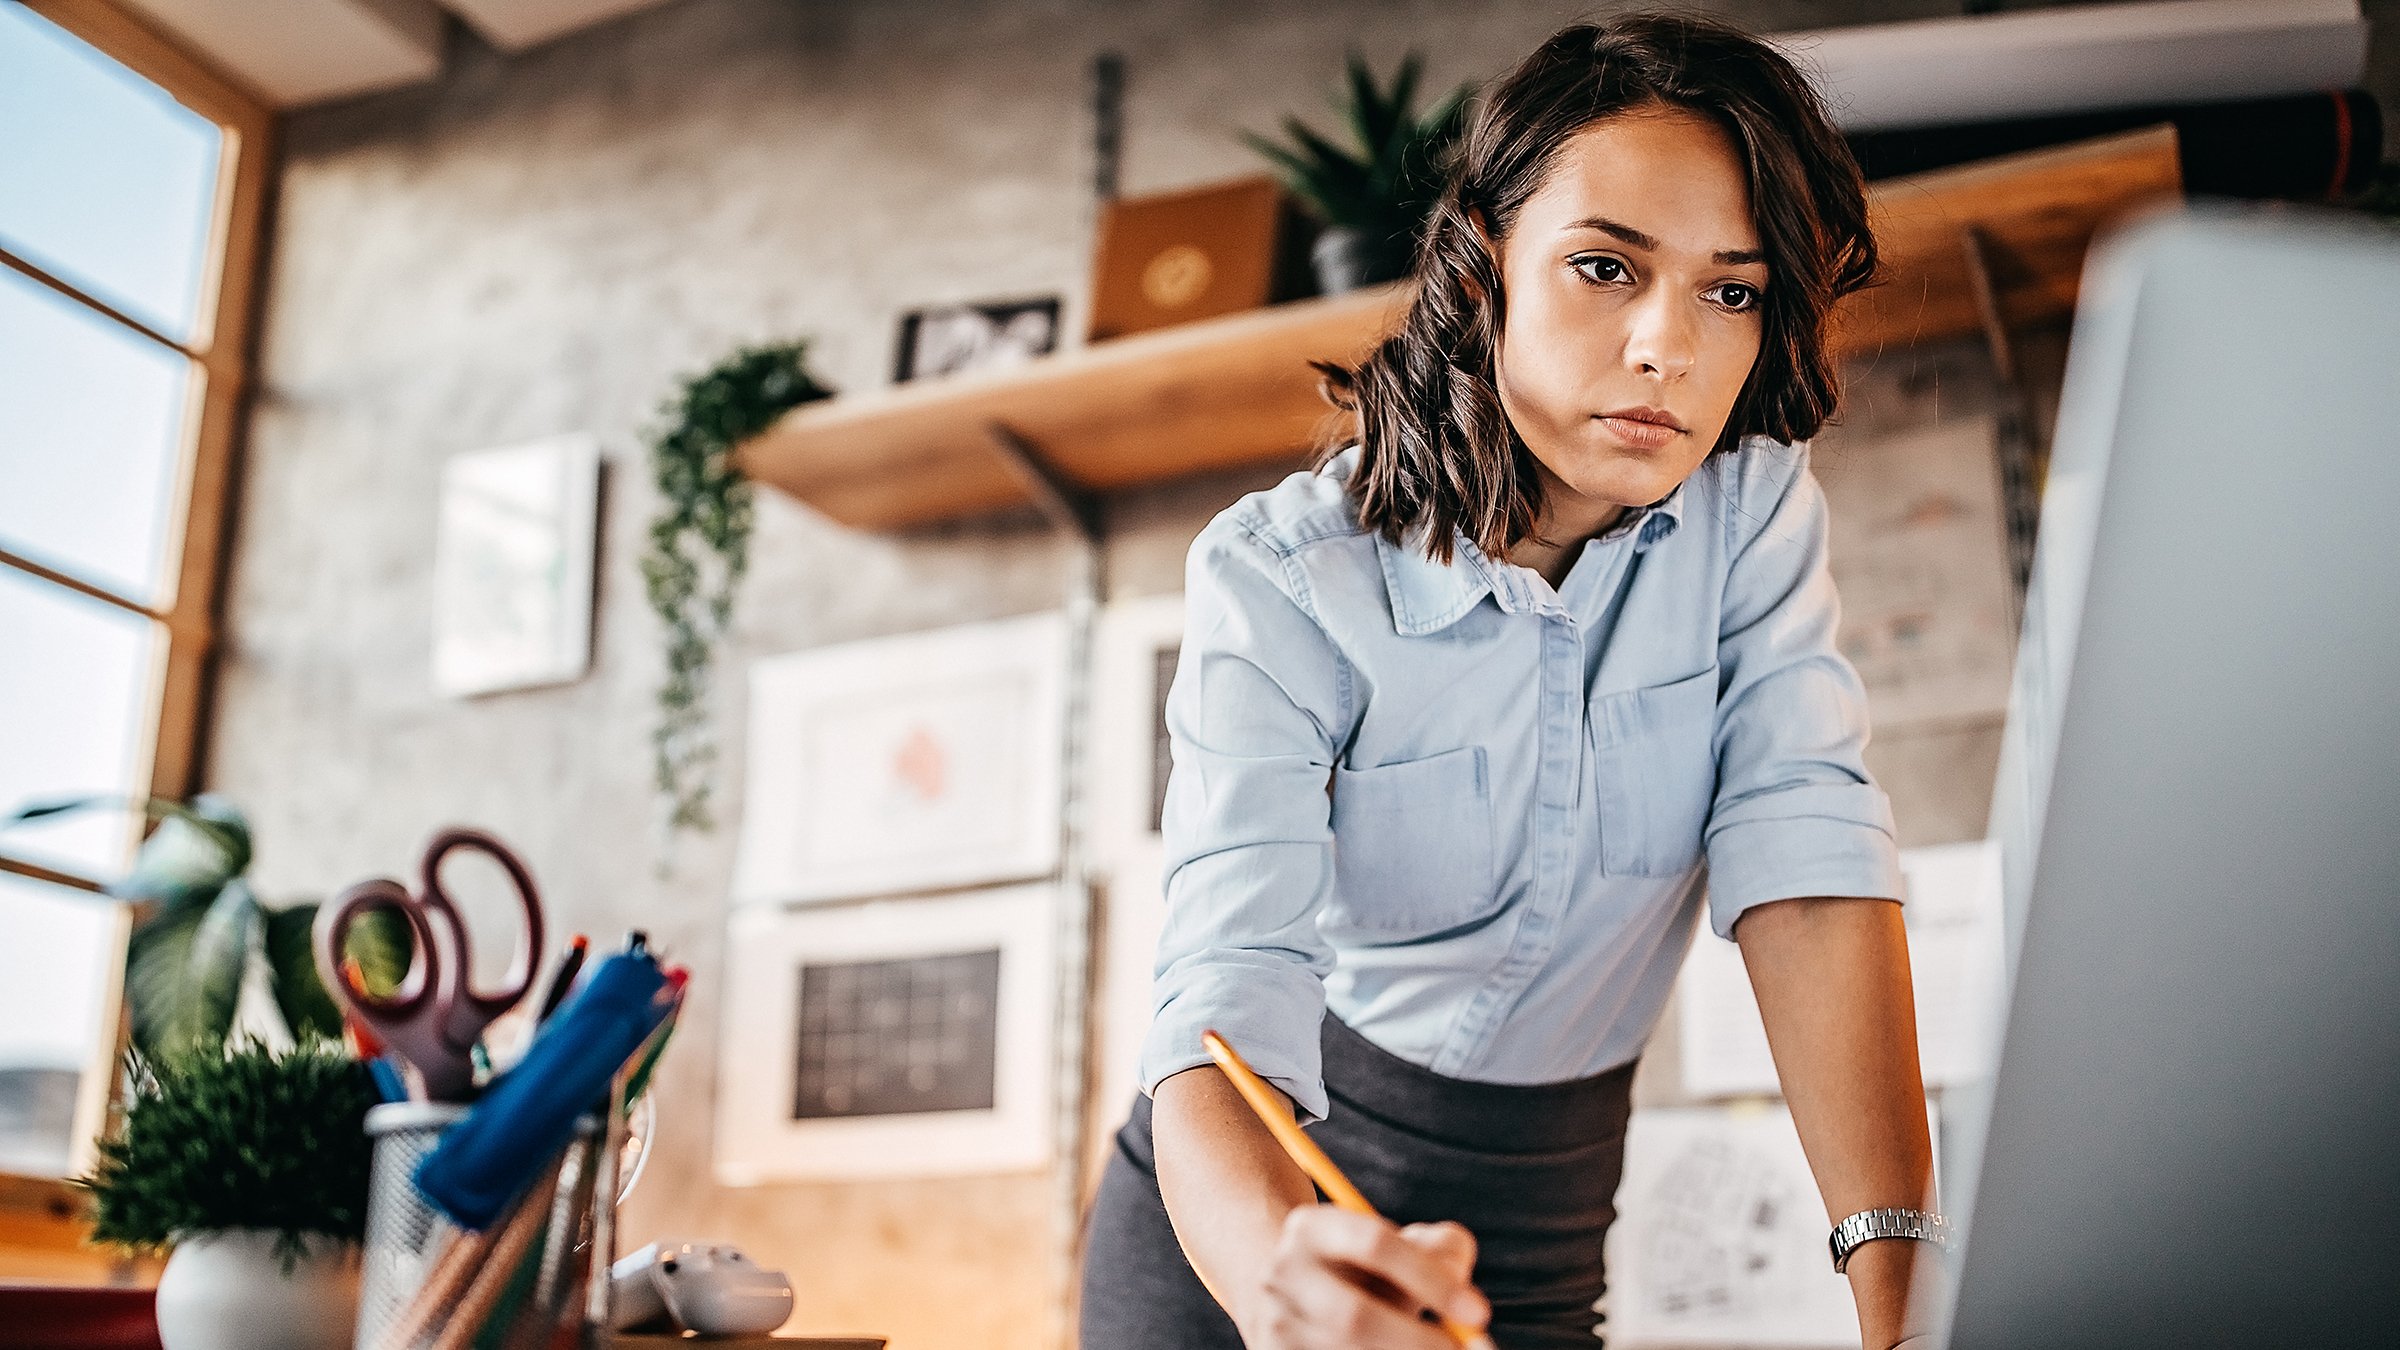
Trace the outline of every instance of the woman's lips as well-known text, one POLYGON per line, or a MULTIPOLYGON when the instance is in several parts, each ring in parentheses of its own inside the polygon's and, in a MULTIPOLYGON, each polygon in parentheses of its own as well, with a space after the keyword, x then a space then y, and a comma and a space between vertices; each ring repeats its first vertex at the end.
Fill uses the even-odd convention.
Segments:
POLYGON ((1630 448, 1646 451, 1661 449, 1687 432, 1667 414, 1645 409, 1601 414, 1596 419, 1612 436, 1630 448))

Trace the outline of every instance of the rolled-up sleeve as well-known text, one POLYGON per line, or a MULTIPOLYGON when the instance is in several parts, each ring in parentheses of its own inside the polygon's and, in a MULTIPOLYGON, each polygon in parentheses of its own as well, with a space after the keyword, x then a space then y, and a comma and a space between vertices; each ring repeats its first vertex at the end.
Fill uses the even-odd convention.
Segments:
POLYGON ((1776 447, 1748 458, 1730 519, 1756 531, 1734 541, 1719 639, 1721 686, 1716 740, 1718 788, 1707 833, 1710 926, 1726 938, 1745 910, 1774 900, 1818 896, 1900 897, 1901 892, 1890 804, 1867 773, 1862 757, 1869 733, 1865 692, 1856 672, 1837 647, 1839 603, 1827 564, 1828 519, 1825 502, 1802 447, 1776 447))
POLYGON ((1176 1072, 1210 1062, 1200 1034, 1212 1027, 1295 1102, 1305 1122, 1324 1118, 1328 1105, 1321 1077, 1319 1037, 1332 950, 1318 935, 1317 914, 1332 886, 1333 853, 1327 785, 1336 747, 1345 739, 1351 686, 1342 656, 1312 614, 1303 577, 1287 552, 1270 546, 1238 513, 1228 511, 1201 532, 1187 557, 1184 642, 1164 708, 1172 758, 1162 820, 1166 913, 1154 969, 1153 1012, 1138 1071, 1144 1094, 1176 1072))

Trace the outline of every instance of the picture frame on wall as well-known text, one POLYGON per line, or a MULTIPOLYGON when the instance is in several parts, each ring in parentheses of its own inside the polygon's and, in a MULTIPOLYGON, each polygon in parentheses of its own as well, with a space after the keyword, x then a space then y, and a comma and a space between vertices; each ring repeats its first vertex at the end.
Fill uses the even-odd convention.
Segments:
POLYGON ((1096 619, 1093 638, 1091 835, 1094 851, 1104 862, 1121 848, 1154 844, 1162 821, 1171 759, 1164 704, 1178 664, 1185 616, 1184 596, 1174 593, 1117 602, 1104 607, 1096 619))
POLYGON ((736 904, 802 903, 999 883, 1049 875, 1059 863, 1068 629, 1063 614, 1051 612, 916 634, 835 645, 759 660, 751 668, 745 802, 731 889, 736 904))
POLYGON ((1093 1033, 1095 1037, 1085 1180, 1091 1186, 1138 1087, 1138 1057, 1151 1017, 1154 956, 1164 919, 1164 843, 1159 830, 1171 760, 1163 709, 1183 640, 1185 602, 1180 593, 1117 602, 1102 608, 1094 625, 1090 711, 1091 791, 1086 800, 1089 848, 1103 896, 1094 988, 1093 1033))
POLYGON ((1053 1159, 1058 885, 1042 883, 848 905, 735 909, 728 922, 713 1171, 722 1184, 1009 1173, 1044 1169, 1053 1159))
POLYGON ((1030 299, 937 306, 907 311, 901 316, 894 374, 896 383, 968 372, 998 370, 1020 365, 1056 350, 1061 316, 1061 297, 1045 296, 1030 299))
POLYGON ((600 462, 597 441, 585 432, 514 446, 456 454, 445 461, 440 474, 433 611, 432 682, 438 694, 460 697, 569 682, 588 672, 591 652, 600 462))

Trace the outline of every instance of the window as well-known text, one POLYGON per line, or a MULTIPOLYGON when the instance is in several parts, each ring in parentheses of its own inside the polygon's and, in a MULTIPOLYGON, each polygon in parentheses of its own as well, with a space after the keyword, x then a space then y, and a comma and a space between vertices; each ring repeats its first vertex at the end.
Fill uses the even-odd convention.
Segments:
MULTIPOLYGON (((245 385, 258 227, 272 124, 260 104, 101 0, 38 0, 0 6, 0 815, 32 799, 78 794, 186 796, 193 790, 232 446, 245 385)), ((138 814, 92 812, 0 831, 0 1175, 56 1179, 84 1170, 107 1104, 119 1040, 120 977, 130 914, 97 892, 127 865, 142 830, 138 814)), ((29 1192, 21 1181, 0 1188, 0 1206, 29 1192)))

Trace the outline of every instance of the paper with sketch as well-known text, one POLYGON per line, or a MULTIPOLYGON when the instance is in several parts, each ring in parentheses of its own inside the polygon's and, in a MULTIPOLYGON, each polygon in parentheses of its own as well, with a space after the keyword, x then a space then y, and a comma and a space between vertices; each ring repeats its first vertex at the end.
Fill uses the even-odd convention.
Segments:
POLYGON ((1607 1237, 1603 1334, 1611 1350, 1674 1346, 1857 1347, 1860 1333, 1847 1280, 1832 1270, 1826 1244, 1826 1214, 1789 1113, 1778 1105, 1637 1110, 1630 1122, 1616 1220, 1607 1237))
MULTIPOLYGON (((2004 987, 1999 852, 1992 840, 1902 850, 1900 857, 1921 1060, 1928 1087, 1988 1077, 1993 1064, 2004 987)), ((1696 939, 1681 972, 1677 992, 1683 1088, 1693 1096, 1712 1097, 1777 1093, 1778 1080, 1739 948, 1704 932, 1696 939)))

